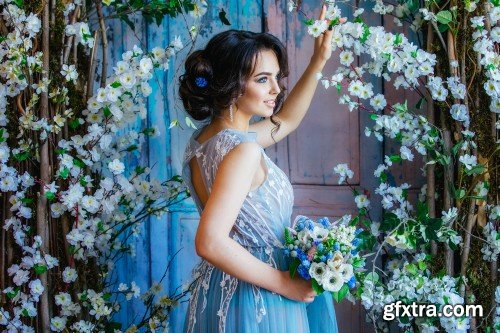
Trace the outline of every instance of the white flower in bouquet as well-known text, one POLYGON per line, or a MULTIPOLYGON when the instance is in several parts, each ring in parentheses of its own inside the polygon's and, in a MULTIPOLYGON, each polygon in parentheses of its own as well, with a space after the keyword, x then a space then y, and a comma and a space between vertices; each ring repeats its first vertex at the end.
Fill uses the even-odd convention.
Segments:
POLYGON ((312 231, 311 236, 313 240, 314 241, 318 241, 320 242, 326 239, 329 233, 329 232, 327 229, 319 227, 320 226, 315 226, 312 231))
POLYGON ((341 276, 343 280, 343 282, 347 283, 353 276, 353 266, 349 264, 341 264, 338 269, 338 271, 341 276))
POLYGON ((314 263, 316 262, 312 263, 310 268, 309 270, 311 277, 317 280, 318 281, 322 281, 325 276, 326 272, 328 271, 327 268, 326 264, 322 262, 318 263, 314 263))
POLYGON ((342 277, 339 272, 333 271, 331 270, 326 272, 321 281, 322 285, 322 286, 326 291, 335 292, 339 291, 342 287, 344 285, 344 281, 342 277))

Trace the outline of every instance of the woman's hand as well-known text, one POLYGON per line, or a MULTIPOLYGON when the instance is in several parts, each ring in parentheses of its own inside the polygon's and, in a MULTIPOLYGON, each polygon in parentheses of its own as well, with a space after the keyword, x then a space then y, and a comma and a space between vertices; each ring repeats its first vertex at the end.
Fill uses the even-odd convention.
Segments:
POLYGON ((297 274, 291 279, 289 271, 282 271, 283 277, 283 292, 280 294, 285 297, 297 301, 310 303, 314 301, 315 296, 317 296, 312 287, 312 283, 302 278, 297 274))
MULTIPOLYGON (((327 60, 331 57, 332 51, 331 43, 333 35, 333 30, 330 28, 323 33, 315 39, 314 52, 311 59, 311 63, 314 63, 322 67, 325 65, 327 60)), ((326 14, 326 7, 327 6, 323 5, 319 20, 325 20, 326 14)), ((346 22, 346 18, 340 18, 339 21, 340 24, 346 22)), ((330 24, 330 21, 327 23, 330 24)))

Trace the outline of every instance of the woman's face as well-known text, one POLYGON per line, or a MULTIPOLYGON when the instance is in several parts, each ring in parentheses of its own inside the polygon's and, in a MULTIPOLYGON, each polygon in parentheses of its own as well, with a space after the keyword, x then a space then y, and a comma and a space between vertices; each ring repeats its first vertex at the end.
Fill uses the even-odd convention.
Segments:
POLYGON ((281 91, 278 84, 278 75, 280 71, 279 63, 275 54, 272 50, 262 50, 259 54, 256 60, 256 64, 253 72, 247 82, 245 92, 236 102, 238 112, 244 112, 250 116, 269 117, 273 114, 276 98, 281 91))

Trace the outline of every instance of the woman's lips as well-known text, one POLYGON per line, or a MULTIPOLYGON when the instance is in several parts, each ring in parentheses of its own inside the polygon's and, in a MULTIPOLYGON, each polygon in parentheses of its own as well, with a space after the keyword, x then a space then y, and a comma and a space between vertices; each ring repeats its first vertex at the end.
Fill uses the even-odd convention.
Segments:
POLYGON ((274 108, 275 106, 275 101, 273 100, 269 100, 271 101, 264 101, 265 104, 270 107, 274 108))

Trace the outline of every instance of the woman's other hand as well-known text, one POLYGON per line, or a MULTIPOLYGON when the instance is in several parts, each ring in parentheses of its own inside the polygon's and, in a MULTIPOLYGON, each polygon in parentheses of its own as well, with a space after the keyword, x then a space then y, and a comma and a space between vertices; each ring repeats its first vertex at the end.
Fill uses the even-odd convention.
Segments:
POLYGON ((302 278, 297 274, 292 278, 289 271, 282 271, 283 277, 283 290, 281 294, 285 297, 296 301, 309 303, 313 302, 316 295, 315 291, 313 290, 311 281, 308 281, 302 278))

